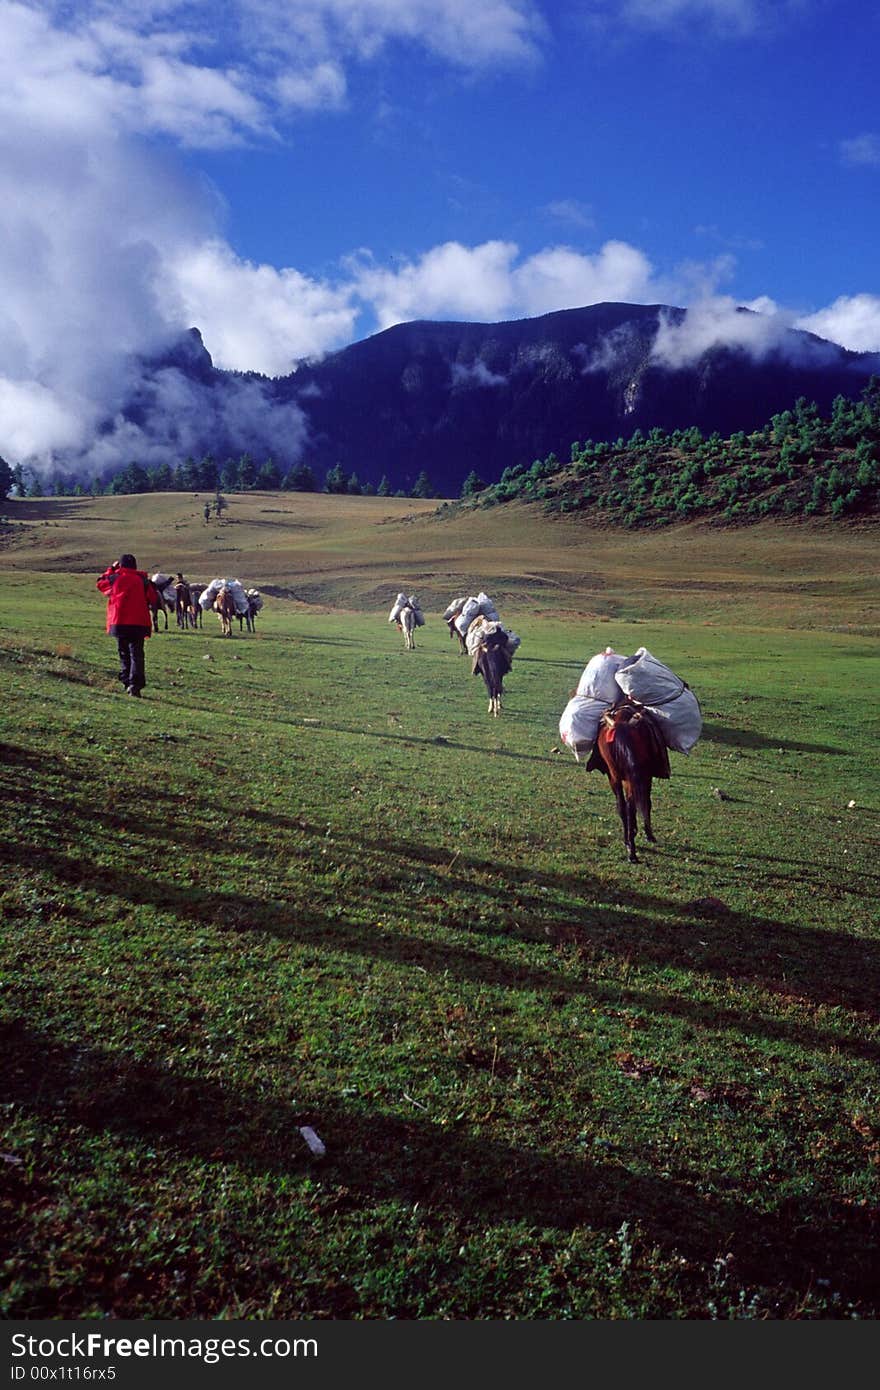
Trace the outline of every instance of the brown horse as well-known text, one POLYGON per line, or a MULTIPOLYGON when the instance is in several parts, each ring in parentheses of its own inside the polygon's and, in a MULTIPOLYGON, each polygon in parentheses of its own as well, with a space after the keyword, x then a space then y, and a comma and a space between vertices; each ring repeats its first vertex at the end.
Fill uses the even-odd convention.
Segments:
POLYGON ((649 842, 655 842, 651 824, 651 790, 653 778, 668 779, 670 775, 668 751, 657 717, 635 701, 625 700, 609 708, 602 715, 596 740, 586 766, 588 770, 605 771, 616 798, 618 811, 623 827, 623 837, 629 862, 637 862, 635 839, 637 828, 637 812, 641 815, 645 836, 649 842))
POLYGON ((194 602, 190 585, 180 576, 173 584, 175 595, 175 608, 177 627, 185 629, 196 626, 196 618, 194 610, 194 602))
POLYGON ((224 586, 216 593, 212 606, 217 613, 221 624, 221 636, 232 636, 232 621, 238 615, 232 591, 224 586))

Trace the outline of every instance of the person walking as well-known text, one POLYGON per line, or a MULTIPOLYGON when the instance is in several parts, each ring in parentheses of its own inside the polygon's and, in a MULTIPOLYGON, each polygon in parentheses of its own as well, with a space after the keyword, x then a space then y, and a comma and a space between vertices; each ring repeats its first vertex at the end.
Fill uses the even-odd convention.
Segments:
POLYGON ((144 641, 151 634, 152 626, 149 601, 158 601, 158 593, 145 571, 138 570, 135 557, 126 552, 97 579, 97 588, 108 597, 107 614, 107 633, 116 637, 120 663, 119 678, 129 696, 139 697, 146 683, 144 641))

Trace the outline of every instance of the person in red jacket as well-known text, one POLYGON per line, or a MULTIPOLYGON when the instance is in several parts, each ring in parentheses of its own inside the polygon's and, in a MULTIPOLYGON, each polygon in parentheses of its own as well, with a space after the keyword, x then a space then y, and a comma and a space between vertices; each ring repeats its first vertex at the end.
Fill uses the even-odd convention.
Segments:
POLYGON ((120 663, 119 679, 123 684, 129 696, 139 697, 146 683, 145 670, 144 642, 152 630, 152 621, 148 600, 154 601, 158 596, 146 572, 138 570, 134 556, 126 552, 97 579, 97 588, 108 596, 107 617, 107 632, 116 637, 120 663))

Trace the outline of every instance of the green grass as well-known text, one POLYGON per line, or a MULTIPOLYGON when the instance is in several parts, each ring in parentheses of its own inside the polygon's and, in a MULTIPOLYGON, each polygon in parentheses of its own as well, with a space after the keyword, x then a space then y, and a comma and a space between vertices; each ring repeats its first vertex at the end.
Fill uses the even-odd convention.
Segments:
POLYGON ((148 642, 145 699, 122 698, 93 580, 32 572, 4 576, 0 644, 3 671, 2 1090, 2 1315, 8 1317, 481 1318, 874 1318, 880 1313, 876 1221, 880 1151, 877 884, 876 641, 852 633, 763 627, 757 606, 709 627, 686 611, 657 623, 543 618, 506 604, 504 616, 523 637, 499 721, 489 720, 483 690, 432 611, 412 654, 379 612, 323 612, 269 599, 256 634, 223 641, 212 616, 201 633, 163 633, 148 642), (628 651, 643 643, 691 683, 704 708, 704 738, 655 791, 656 844, 628 865, 608 785, 558 750, 557 719, 587 659, 607 643, 628 651), (310 1124, 326 1143, 326 1158, 315 1159, 298 1130, 310 1124))

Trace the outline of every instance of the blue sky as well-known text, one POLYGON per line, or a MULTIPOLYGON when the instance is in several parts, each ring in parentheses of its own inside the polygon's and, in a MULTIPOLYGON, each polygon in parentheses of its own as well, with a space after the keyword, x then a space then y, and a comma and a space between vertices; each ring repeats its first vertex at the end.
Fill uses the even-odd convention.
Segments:
POLYGON ((808 312, 841 295, 879 289, 873 224, 880 207, 880 123, 877 93, 880 13, 873 4, 807 3, 780 15, 781 6, 671 5, 668 23, 624 22, 625 6, 605 6, 607 28, 584 23, 584 6, 559 4, 539 10, 547 27, 530 62, 487 64, 477 74, 434 60, 414 45, 391 44, 380 61, 349 66, 346 110, 291 123, 284 145, 194 159, 193 167, 207 171, 227 199, 226 232, 242 255, 333 277, 340 257, 364 245, 384 264, 410 259, 449 239, 471 246, 493 239, 514 240, 525 256, 560 242, 591 255, 611 238, 637 246, 667 275, 684 260, 710 264, 722 255, 734 260, 723 288, 750 299, 767 293, 808 312), (847 142, 864 141, 861 163, 847 142))
POLYGON ((130 386, 131 356, 196 323, 218 366, 274 374, 408 318, 511 319, 608 299, 689 306, 702 346, 734 330, 738 303, 761 310, 765 336, 793 322, 854 349, 880 350, 880 287, 875 243, 880 189, 880 122, 876 75, 880 46, 880 6, 867 0, 428 0, 108 0, 0 4, 0 450, 7 458, 38 457, 81 443, 130 386))

